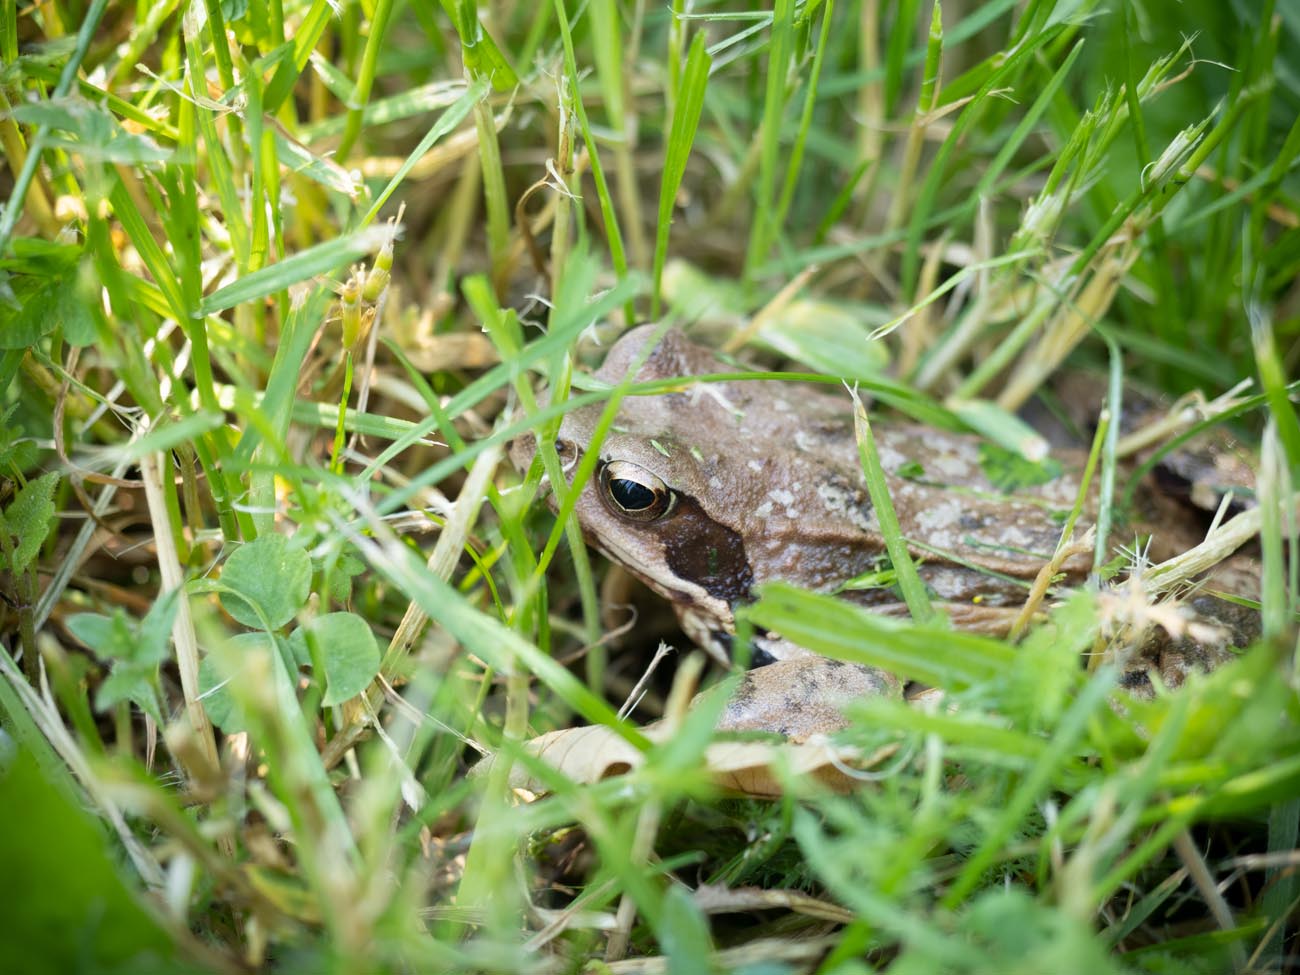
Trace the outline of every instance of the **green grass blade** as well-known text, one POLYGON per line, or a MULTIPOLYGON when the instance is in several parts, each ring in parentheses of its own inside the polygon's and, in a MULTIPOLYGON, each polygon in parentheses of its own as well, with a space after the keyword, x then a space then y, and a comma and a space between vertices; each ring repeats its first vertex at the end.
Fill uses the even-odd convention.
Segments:
POLYGON ((436 122, 416 147, 407 157, 397 171, 378 195, 370 208, 360 221, 359 226, 365 227, 373 223, 382 208, 414 167, 432 148, 438 141, 456 129, 470 112, 481 103, 487 93, 489 85, 486 79, 480 78, 472 82, 461 96, 440 115, 436 122))
POLYGON ((876 513, 879 529, 897 577, 898 585, 914 620, 919 623, 929 623, 937 617, 909 551, 894 508, 869 421, 855 390, 854 395, 854 427, 860 459, 872 505, 876 513))
POLYGON ((274 264, 243 276, 208 295, 201 303, 196 317, 211 315, 243 303, 255 301, 320 276, 330 274, 352 262, 377 252, 394 238, 394 228, 382 226, 367 227, 296 253, 274 264))
POLYGON ((377 63, 393 8, 393 0, 377 0, 370 15, 370 22, 360 72, 354 88, 343 134, 334 157, 341 161, 346 161, 361 131, 365 107, 369 101, 377 67, 377 63))
POLYGON ((764 259, 778 228, 775 222, 778 206, 776 198, 776 173, 786 99, 787 79, 793 54, 794 14, 794 0, 776 0, 774 10, 766 70, 766 84, 763 115, 760 130, 761 147, 758 185, 756 189, 755 223, 750 234, 745 266, 747 278, 760 260, 764 259))
POLYGON ((671 128, 667 144, 660 190, 654 261, 651 318, 657 319, 660 307, 663 269, 665 264, 673 212, 701 113, 711 60, 706 50, 705 38, 702 32, 695 35, 690 48, 673 112, 671 128))
POLYGON ((880 616, 828 595, 810 593, 779 582, 761 586, 757 603, 740 609, 739 614, 754 625, 769 628, 798 644, 832 658, 885 669, 904 678, 951 690, 961 690, 992 680, 1014 665, 1017 654, 1007 643, 969 633, 954 632, 940 625, 923 625, 880 616))
MULTIPOLYGON (((7 254, 14 229, 23 211, 27 193, 41 160, 45 141, 50 131, 48 124, 41 124, 32 139, 22 166, 15 179, 9 201, 0 214, 0 257, 7 254)), ((82 19, 72 54, 63 69, 52 95, 53 100, 66 96, 75 82, 80 67, 88 52, 96 31, 107 7, 107 0, 92 0, 82 19)))

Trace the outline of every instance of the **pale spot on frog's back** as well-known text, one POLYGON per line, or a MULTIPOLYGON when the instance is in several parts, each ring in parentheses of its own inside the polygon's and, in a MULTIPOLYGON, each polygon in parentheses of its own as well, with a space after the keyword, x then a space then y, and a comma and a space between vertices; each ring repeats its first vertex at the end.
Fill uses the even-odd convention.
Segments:
POLYGON ((952 483, 971 483, 975 475, 972 469, 972 463, 957 452, 946 452, 937 455, 930 461, 935 475, 952 483))
POLYGON ((960 523, 962 514, 961 505, 955 501, 945 501, 921 512, 917 517, 917 522, 923 530, 930 532, 946 528, 960 523))
POLYGON ((800 429, 795 432, 793 441, 797 449, 806 453, 815 453, 821 448, 821 441, 814 435, 805 429, 800 429))
POLYGON ((887 471, 892 472, 897 470, 907 462, 908 458, 900 451, 886 444, 877 443, 877 451, 882 467, 887 471))
POLYGON ((845 517, 854 527, 865 533, 873 532, 876 526, 872 517, 873 513, 864 491, 860 488, 849 486, 847 482, 835 478, 818 484, 816 491, 829 514, 845 517))
POLYGON ((961 523, 962 511, 960 503, 954 500, 944 502, 922 510, 916 517, 916 523, 923 533, 928 544, 941 549, 951 550, 956 548, 960 540, 958 532, 954 530, 961 523))

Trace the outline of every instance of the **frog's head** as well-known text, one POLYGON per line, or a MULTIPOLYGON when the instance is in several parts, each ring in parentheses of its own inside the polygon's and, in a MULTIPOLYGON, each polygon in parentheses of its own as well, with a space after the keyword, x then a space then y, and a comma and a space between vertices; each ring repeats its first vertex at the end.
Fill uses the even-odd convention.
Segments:
MULTIPOLYGON (((734 629, 733 606, 749 598, 755 577, 735 515, 737 506, 748 502, 734 493, 732 456, 740 420, 714 386, 683 384, 682 389, 657 395, 626 396, 613 426, 599 445, 599 459, 576 500, 574 510, 587 541, 671 601, 689 637, 724 661, 734 629)), ((611 349, 595 377, 611 385, 621 382, 633 367, 637 383, 733 370, 676 330, 667 330, 652 348, 647 348, 659 329, 653 325, 630 330, 611 349)), ((570 479, 589 449, 604 403, 567 413, 557 434, 556 447, 563 468, 570 479)), ((511 461, 522 471, 529 467, 537 450, 533 436, 522 437, 510 444, 511 461)), ((550 506, 559 507, 553 492, 550 506)))

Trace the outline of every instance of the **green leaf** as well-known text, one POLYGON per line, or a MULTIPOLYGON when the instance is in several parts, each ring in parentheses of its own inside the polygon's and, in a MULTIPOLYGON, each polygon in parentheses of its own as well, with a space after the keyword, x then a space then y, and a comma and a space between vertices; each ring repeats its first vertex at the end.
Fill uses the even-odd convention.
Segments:
POLYGON ((8 945, 5 971, 42 972, 196 972, 198 967, 179 959, 173 940, 145 904, 137 890, 127 885, 119 873, 120 850, 110 850, 102 824, 54 788, 27 752, 19 750, 17 761, 0 766, 0 861, 4 866, 5 883, 23 896, 8 897, 0 918, 0 944, 8 945))
POLYGON ((1008 675, 1007 711, 1026 710, 1036 726, 1049 725, 1059 719, 1070 701, 1071 692, 1083 672, 1079 666, 1082 655, 1090 649, 1099 627, 1099 612, 1095 593, 1076 589, 1061 605, 1053 608, 1049 623, 1032 628, 1023 642, 1016 666, 1008 675))
MULTIPOLYGON (((21 429, 6 426, 0 419, 0 471, 10 473, 28 471, 36 464, 40 453, 39 447, 34 440, 21 437, 21 429)), ((5 387, 4 376, 0 374, 0 388, 5 387)), ((17 356, 21 359, 23 353, 19 351, 7 354, 17 356)), ((16 408, 16 403, 10 409, 16 408)))
POLYGON ((126 661, 154 666, 169 657, 170 634, 178 606, 178 590, 172 590, 158 598, 142 621, 137 622, 118 607, 111 616, 89 613, 76 614, 68 618, 67 625, 74 635, 88 646, 103 662, 126 661))
POLYGON ((766 319, 758 335, 759 343, 806 364, 821 373, 851 379, 879 379, 889 361, 889 353, 884 341, 872 338, 873 326, 871 312, 860 307, 823 301, 801 300, 791 302, 786 308, 766 319))
POLYGON ((345 604, 351 599, 353 579, 365 571, 365 562, 346 552, 337 556, 333 565, 326 565, 326 576, 328 587, 328 596, 334 603, 345 604))
POLYGON ((463 63, 473 76, 487 77, 496 91, 508 91, 519 84, 518 76, 491 36, 484 28, 478 16, 474 0, 441 0, 444 10, 453 22, 461 41, 463 63))
POLYGON ((211 721, 227 734, 250 730, 246 718, 238 703, 241 695, 233 690, 243 681, 250 680, 250 670, 247 664, 252 655, 260 652, 277 653, 274 637, 264 632, 238 634, 227 641, 229 651, 220 663, 211 653, 201 661, 199 675, 200 699, 211 721), (235 661, 234 670, 230 669, 231 660, 235 661))
POLYGON ((1049 457, 1037 462, 1027 459, 1019 453, 994 443, 982 442, 980 446, 980 465, 990 482, 999 490, 1009 492, 1023 488, 1048 483, 1061 475, 1062 469, 1059 462, 1049 457))
POLYGON ((378 194, 362 221, 362 225, 369 225, 377 216, 391 195, 395 192, 418 162, 432 149, 433 145, 456 128, 487 93, 489 85, 481 78, 474 81, 455 103, 447 107, 416 147, 406 158, 385 187, 378 194))
POLYGON ((760 140, 760 159, 758 184, 755 196, 754 224, 750 231, 745 266, 747 279, 760 259, 766 256, 778 228, 773 225, 779 209, 776 193, 776 171, 781 139, 781 124, 789 92, 787 79, 794 46, 794 0, 774 0, 765 74, 766 85, 762 120, 755 136, 760 140))
POLYGON ((289 636, 289 645, 299 662, 319 663, 323 666, 326 691, 322 704, 333 706, 351 698, 366 688, 378 672, 381 658, 380 650, 370 626, 360 617, 350 612, 337 612, 314 618, 289 636))
POLYGON ((289 170, 306 177, 327 188, 350 197, 355 197, 359 191, 358 184, 350 172, 330 159, 314 155, 300 143, 289 138, 277 129, 272 133, 277 160, 289 170))
POLYGON ((178 609, 181 591, 178 587, 159 596, 139 624, 137 661, 155 664, 163 662, 170 656, 171 633, 178 609))
POLYGON ((59 328, 70 345, 84 346, 93 342, 96 336, 94 319, 80 284, 79 273, 74 263, 70 268, 64 266, 70 257, 75 258, 76 252, 61 250, 42 253, 37 251, 29 264, 47 266, 41 277, 23 275, 14 287, 19 306, 13 316, 4 316, 4 327, 0 329, 0 349, 24 349, 34 345, 44 336, 59 328))
POLYGON ((1046 457, 1050 447, 1046 439, 1023 419, 993 402, 981 399, 960 399, 953 397, 946 402, 949 408, 969 427, 1000 446, 1016 453, 1030 462, 1038 461, 1046 457))
MULTIPOLYGON (((24 356, 24 350, 5 350, 0 356, 0 390, 7 389, 17 374, 20 365, 24 356)), ((16 434, 22 430, 13 430, 5 426, 0 432, 0 436, 4 436, 5 450, 10 449, 16 434)), ((11 405, 4 415, 6 424, 17 403, 11 405)), ((5 327, 4 318, 0 316, 0 330, 5 327)), ((0 287, 4 286, 3 281, 0 277, 0 287)), ((2 313, 4 307, 0 307, 2 313)))
POLYGON ((74 346, 83 347, 93 344, 97 338, 95 320, 88 304, 80 287, 66 287, 60 290, 60 294, 55 306, 55 315, 65 341, 74 346))
MULTIPOLYGON (((35 345, 56 326, 54 305, 58 289, 57 283, 48 282, 33 293, 26 295, 16 286, 20 303, 19 311, 6 322, 0 332, 0 349, 24 349, 35 345)), ((30 287, 33 282, 22 282, 30 287)))
POLYGON ((145 436, 121 445, 90 451, 107 468, 124 461, 134 461, 145 455, 169 451, 181 444, 192 443, 204 435, 225 425, 225 416, 219 412, 199 410, 174 421, 165 420, 157 424, 145 436))
MULTIPOLYGON (((1026 959, 1034 959, 1030 968, 1039 971, 1072 971, 1114 975, 1130 970, 1112 959, 1086 923, 1066 912, 1037 900, 1023 890, 1008 886, 1004 889, 995 888, 979 895, 960 919, 960 930, 970 948, 970 971, 1005 972, 1025 969, 1026 959)), ((908 972, 930 971, 946 967, 940 958, 929 954, 926 945, 920 942, 909 945, 906 953, 893 968, 908 972)))
POLYGON ((154 689, 156 677, 156 667, 137 663, 119 662, 98 688, 95 698, 95 709, 101 712, 106 712, 121 701, 130 701, 161 725, 163 718, 154 689))
POLYGON ((922 623, 932 622, 937 615, 930 602, 926 588, 912 560, 893 505, 869 420, 855 388, 852 392, 854 411, 854 427, 860 461, 871 501, 876 513, 880 530, 901 592, 913 618, 922 623))
POLYGON ((50 529, 55 512, 52 496, 60 476, 56 472, 49 472, 23 486, 5 511, 0 529, 17 538, 9 568, 16 575, 25 572, 38 553, 50 529))
POLYGON ((680 975, 710 975, 717 970, 712 963, 714 952, 707 922, 687 891, 680 886, 672 885, 664 897, 660 936, 664 953, 667 957, 669 970, 680 975))
POLYGON ((0 269, 47 278, 63 275, 75 268, 83 249, 79 244, 62 243, 31 237, 18 237, 11 242, 10 253, 0 258, 0 269))
POLYGON ((160 723, 162 718, 155 689, 158 665, 169 657, 171 628, 177 611, 179 590, 172 590, 158 598, 142 621, 136 621, 118 607, 111 616, 89 613, 76 614, 68 618, 67 624, 72 633, 90 648, 101 661, 112 664, 112 671, 96 692, 95 707, 103 712, 122 700, 130 700, 160 723))
POLYGON ((122 609, 117 608, 111 616, 91 613, 79 613, 67 618, 67 626, 74 636, 88 646, 100 660, 109 663, 117 660, 130 661, 134 655, 135 635, 128 616, 122 609))
POLYGON ((69 133, 73 138, 50 136, 45 141, 46 147, 58 147, 80 155, 86 159, 116 164, 135 165, 165 161, 171 157, 171 151, 163 148, 147 135, 129 132, 108 110, 77 94, 15 105, 9 113, 16 119, 31 126, 48 126, 49 130, 69 133))
POLYGON ((925 476, 925 470, 923 465, 914 459, 903 462, 895 471, 896 476, 908 480, 922 480, 925 476))
POLYGON ((310 559, 300 545, 282 535, 268 533, 236 550, 225 563, 219 580, 223 607, 237 621, 248 627, 276 629, 288 623, 306 602, 310 591, 311 573, 310 559))

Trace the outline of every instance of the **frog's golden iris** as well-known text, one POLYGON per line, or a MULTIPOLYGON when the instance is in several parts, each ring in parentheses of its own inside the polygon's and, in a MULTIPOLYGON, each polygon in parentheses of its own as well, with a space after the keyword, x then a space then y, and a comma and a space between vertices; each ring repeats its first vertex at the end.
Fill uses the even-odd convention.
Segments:
POLYGON ((625 461, 613 461, 603 465, 599 475, 602 499, 614 514, 633 521, 642 522, 655 521, 669 514, 674 506, 675 496, 662 479, 636 464, 625 461))

